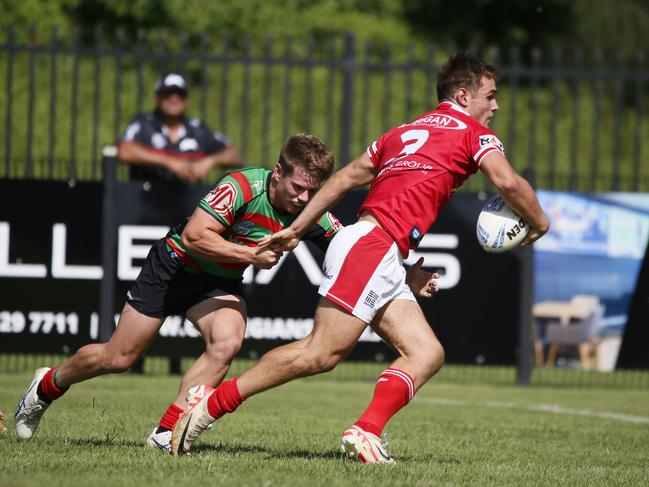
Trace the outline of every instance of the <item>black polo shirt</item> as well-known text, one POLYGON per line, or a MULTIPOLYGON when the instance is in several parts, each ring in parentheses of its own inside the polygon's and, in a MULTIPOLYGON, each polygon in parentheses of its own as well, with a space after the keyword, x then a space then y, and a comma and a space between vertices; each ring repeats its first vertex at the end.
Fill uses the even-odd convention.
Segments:
MULTIPOLYGON (((184 118, 180 132, 180 136, 176 144, 172 143, 168 136, 168 130, 155 111, 147 114, 140 114, 131 121, 124 132, 120 142, 134 142, 147 146, 150 150, 194 161, 226 149, 231 145, 227 137, 221 133, 211 131, 206 124, 196 118, 184 118)), ((179 180, 170 172, 163 167, 143 164, 130 165, 130 175, 132 180, 178 182, 179 180)))

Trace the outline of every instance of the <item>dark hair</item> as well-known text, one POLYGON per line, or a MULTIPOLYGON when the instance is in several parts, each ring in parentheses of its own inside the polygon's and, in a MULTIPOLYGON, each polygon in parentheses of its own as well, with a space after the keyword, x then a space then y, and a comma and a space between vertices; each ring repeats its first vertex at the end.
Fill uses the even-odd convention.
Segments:
POLYGON ((335 157, 329 148, 319 137, 312 135, 300 133, 290 136, 285 142, 281 150, 279 157, 278 162, 289 176, 293 173, 295 167, 300 167, 310 175, 316 178, 320 181, 327 179, 332 173, 335 162, 335 157))
POLYGON ((449 57, 447 61, 440 70, 437 77, 437 94, 439 102, 452 97, 458 88, 465 88, 474 93, 479 89, 483 77, 490 79, 497 80, 499 76, 497 70, 480 58, 468 51, 461 51, 449 57))

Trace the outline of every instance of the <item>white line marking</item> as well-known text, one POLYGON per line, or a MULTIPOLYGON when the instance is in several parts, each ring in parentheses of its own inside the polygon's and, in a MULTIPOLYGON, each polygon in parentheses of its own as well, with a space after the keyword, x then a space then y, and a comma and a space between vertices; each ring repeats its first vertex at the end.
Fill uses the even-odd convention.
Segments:
POLYGON ((649 424, 649 417, 629 415, 625 414, 606 411, 602 411, 600 412, 587 409, 571 409, 562 407, 562 406, 550 404, 540 404, 538 405, 525 407, 528 410, 548 412, 559 414, 571 414, 580 416, 601 417, 599 418, 613 419, 628 422, 642 424, 649 424))
POLYGON ((441 398, 416 397, 417 401, 435 404, 457 406, 481 405, 492 408, 511 409, 521 409, 530 411, 573 415, 589 417, 595 417, 639 424, 649 424, 649 417, 632 415, 607 411, 595 411, 588 409, 573 409, 554 404, 520 405, 512 402, 487 401, 483 403, 471 403, 465 400, 460 400, 441 398))
POLYGON ((418 397, 415 398, 419 401, 445 405, 469 405, 468 401, 463 400, 459 400, 440 398, 434 398, 418 397))

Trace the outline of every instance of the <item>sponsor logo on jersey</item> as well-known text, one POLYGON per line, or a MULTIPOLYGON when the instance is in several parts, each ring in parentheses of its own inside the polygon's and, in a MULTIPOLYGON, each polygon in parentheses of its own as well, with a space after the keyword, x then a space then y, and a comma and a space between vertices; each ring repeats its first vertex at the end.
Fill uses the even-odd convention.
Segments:
POLYGON ((153 135, 151 139, 151 143, 155 148, 160 149, 164 148, 167 144, 165 137, 161 133, 157 133, 153 135))
POLYGON ((448 115, 430 115, 416 120, 408 125, 424 125, 433 128, 437 128, 455 130, 463 130, 467 128, 466 124, 460 120, 448 115))
POLYGON ((135 136, 140 130, 141 126, 139 122, 135 122, 133 123, 127 127, 124 137, 125 140, 133 140, 135 136))
POLYGON ((422 239, 424 235, 424 234, 417 226, 413 226, 409 234, 410 245, 414 248, 417 248, 422 239))
POLYGON ((379 297, 377 293, 371 290, 370 290, 365 299, 364 302, 368 307, 374 308, 375 305, 378 298, 379 297))
POLYGON ((493 146, 497 148, 502 152, 504 152, 504 147, 497 137, 493 135, 484 135, 479 137, 479 144, 481 148, 489 146, 493 146))
POLYGON ((197 140, 193 138, 186 138, 181 141, 179 145, 179 149, 184 152, 195 151, 199 150, 199 146, 197 140))
POLYGON ((228 138, 223 133, 219 132, 214 132, 213 134, 213 138, 217 141, 221 143, 226 146, 230 146, 230 142, 228 138))
POLYGON ((252 231, 255 226, 256 225, 252 222, 244 220, 239 220, 241 221, 237 221, 233 227, 233 231, 240 235, 248 235, 252 231))
POLYGON ((339 221, 337 217, 330 213, 326 213, 326 215, 331 225, 331 232, 336 232, 342 228, 343 228, 343 224, 339 221))
POLYGON ((224 232, 222 235, 226 240, 230 242, 238 245, 245 246, 245 242, 244 242, 240 240, 232 233, 228 232, 224 232))
POLYGON ((228 215, 232 210, 238 193, 235 185, 229 181, 225 181, 208 193, 205 199, 211 208, 221 215, 228 215))
POLYGON ((387 172, 397 170, 401 171, 406 170, 420 170, 423 172, 433 169, 433 166, 419 161, 405 160, 397 158, 392 159, 387 161, 384 166, 379 172, 376 177, 377 179, 387 172))
POLYGON ((251 188, 256 191, 258 191, 262 190, 264 185, 264 181, 262 180, 256 180, 258 181, 251 182, 251 188))

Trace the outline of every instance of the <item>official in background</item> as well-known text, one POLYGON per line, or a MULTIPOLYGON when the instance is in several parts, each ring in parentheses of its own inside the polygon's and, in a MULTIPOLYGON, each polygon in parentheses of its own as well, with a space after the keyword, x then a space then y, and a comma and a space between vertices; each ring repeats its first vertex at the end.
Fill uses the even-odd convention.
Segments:
POLYGON ((178 74, 171 73, 163 76, 155 84, 155 108, 153 112, 137 115, 126 128, 118 147, 118 159, 130 165, 130 175, 132 180, 173 183, 195 183, 203 179, 213 167, 230 167, 242 165, 242 158, 238 149, 230 143, 226 136, 219 132, 214 132, 199 118, 189 118, 186 114, 188 99, 188 87, 184 78, 178 74))

